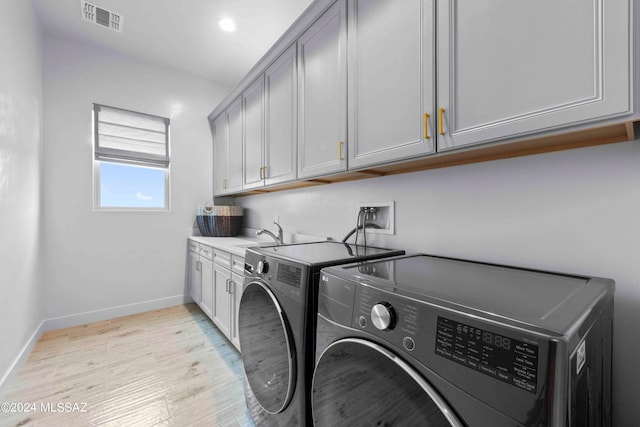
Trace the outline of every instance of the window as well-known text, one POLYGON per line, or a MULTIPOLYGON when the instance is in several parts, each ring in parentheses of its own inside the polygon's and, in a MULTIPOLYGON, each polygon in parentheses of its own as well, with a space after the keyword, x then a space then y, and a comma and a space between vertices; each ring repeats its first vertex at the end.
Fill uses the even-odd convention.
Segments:
POLYGON ((94 104, 94 207, 99 210, 169 210, 169 119, 96 104, 94 104))

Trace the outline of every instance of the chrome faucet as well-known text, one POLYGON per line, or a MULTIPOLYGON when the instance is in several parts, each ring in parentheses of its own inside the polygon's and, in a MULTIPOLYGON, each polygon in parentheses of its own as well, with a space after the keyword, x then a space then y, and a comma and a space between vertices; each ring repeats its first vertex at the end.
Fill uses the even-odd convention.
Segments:
POLYGON ((276 222, 274 222, 278 229, 278 233, 277 237, 274 233, 266 229, 262 229, 256 232, 256 235, 266 234, 273 238, 278 245, 284 244, 283 243, 283 230, 281 226, 276 222))

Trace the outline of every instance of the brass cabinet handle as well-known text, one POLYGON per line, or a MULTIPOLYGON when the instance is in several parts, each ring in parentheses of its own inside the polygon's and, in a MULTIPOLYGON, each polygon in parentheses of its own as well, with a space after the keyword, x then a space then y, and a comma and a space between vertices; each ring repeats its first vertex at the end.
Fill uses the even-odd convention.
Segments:
POLYGON ((267 167, 265 166, 264 166, 260 168, 260 179, 266 179, 267 177, 266 171, 267 167))
POLYGON ((263 176, 263 167, 260 167, 259 172, 259 177, 260 179, 264 179, 263 176))
POLYGON ((223 179, 223 189, 227 189, 227 179, 225 179, 227 178, 223 179))
POLYGON ((445 109, 444 108, 440 108, 439 111, 439 131, 440 135, 445 135, 445 133, 443 127, 443 117, 445 109))
POLYGON ((425 113, 423 118, 424 134, 424 138, 426 139, 430 139, 430 137, 428 133, 428 120, 430 116, 428 113, 425 113))
POLYGON ((344 143, 343 141, 339 141, 338 144, 339 161, 340 160, 344 160, 342 152, 343 145, 344 143))

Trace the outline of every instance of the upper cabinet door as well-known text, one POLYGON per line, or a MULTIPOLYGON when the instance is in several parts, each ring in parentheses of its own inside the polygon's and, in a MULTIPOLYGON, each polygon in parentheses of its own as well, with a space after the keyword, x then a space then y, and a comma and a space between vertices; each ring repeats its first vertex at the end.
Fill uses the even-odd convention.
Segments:
POLYGON ((349 168, 362 167, 434 152, 433 118, 435 77, 434 72, 434 0, 407 0, 399 1, 377 0, 349 0, 349 168))
POLYGON ((299 77, 299 86, 298 125, 299 129, 298 152, 298 178, 304 178, 328 174, 346 170, 346 143, 347 93, 346 89, 347 73, 346 4, 344 0, 339 0, 324 13, 298 40, 299 77))
POLYGON ((629 0, 508 1, 478 0, 463 2, 455 0, 438 0, 438 127, 443 135, 438 135, 438 149, 443 150, 546 130, 601 118, 611 118, 631 111, 629 50, 630 46, 629 0))
POLYGON ((259 187, 264 185, 263 176, 263 157, 264 117, 264 80, 261 75, 243 94, 244 112, 244 145, 243 176, 243 188, 247 189, 259 187))
POLYGON ((243 174, 242 170, 243 154, 243 124, 242 97, 238 97, 226 110, 227 130, 227 155, 226 174, 224 182, 224 193, 232 193, 242 190, 243 174))
POLYGON ((213 186, 214 195, 219 195, 224 194, 225 190, 226 169, 227 161, 227 139, 226 114, 222 113, 211 124, 213 139, 213 177, 214 181, 213 186))
POLYGON ((266 112, 264 163, 265 168, 263 172, 266 185, 279 183, 294 180, 297 175, 297 82, 296 59, 296 45, 294 44, 277 59, 265 72, 265 90, 266 112))

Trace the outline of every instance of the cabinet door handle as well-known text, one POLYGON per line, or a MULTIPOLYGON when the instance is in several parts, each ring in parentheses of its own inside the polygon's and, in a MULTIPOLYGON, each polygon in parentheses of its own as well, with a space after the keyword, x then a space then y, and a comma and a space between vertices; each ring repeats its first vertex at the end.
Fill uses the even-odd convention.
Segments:
POLYGON ((259 172, 259 177, 260 179, 264 179, 263 174, 263 167, 260 167, 259 172))
POLYGON ((424 134, 424 138, 426 139, 430 139, 430 137, 428 133, 428 120, 430 116, 428 113, 425 113, 423 117, 424 134))
POLYGON ((338 144, 338 148, 339 160, 344 160, 342 152, 343 147, 344 143, 343 141, 339 141, 338 144))
POLYGON ((201 267, 202 265, 201 261, 196 261, 196 271, 201 271, 201 267))
POLYGON ((444 108, 440 108, 439 111, 439 131, 440 135, 445 135, 444 129, 443 126, 443 117, 445 109, 444 108))
POLYGON ((227 178, 223 179, 223 189, 227 189, 227 179, 225 179, 227 178))
POLYGON ((235 282, 232 280, 231 279, 229 286, 229 293, 231 294, 235 294, 235 282))
POLYGON ((225 282, 225 292, 229 293, 229 284, 230 280, 228 278, 225 282))

